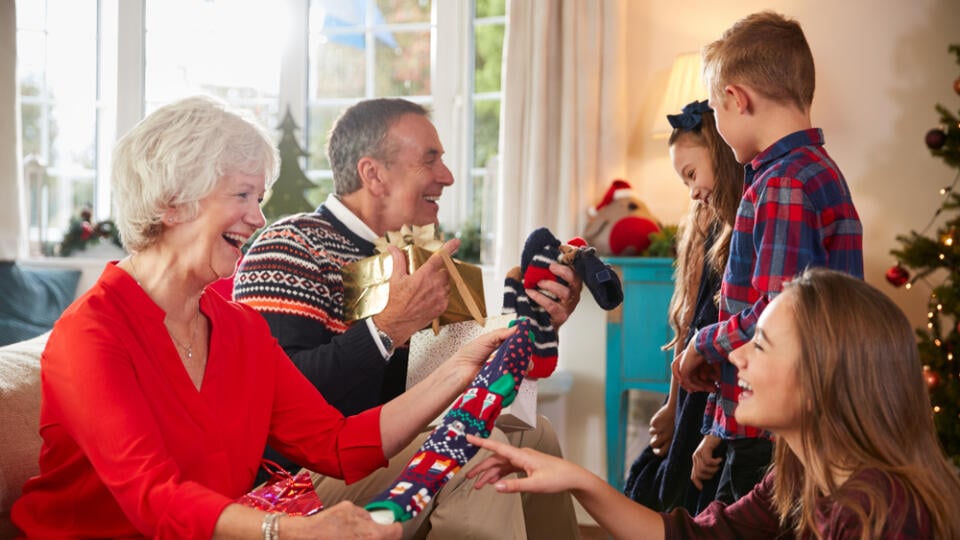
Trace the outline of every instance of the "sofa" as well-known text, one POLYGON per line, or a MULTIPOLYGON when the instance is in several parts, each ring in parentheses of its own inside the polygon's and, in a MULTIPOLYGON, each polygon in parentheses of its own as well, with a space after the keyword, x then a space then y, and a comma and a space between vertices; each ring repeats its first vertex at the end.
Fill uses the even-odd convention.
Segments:
POLYGON ((39 472, 38 461, 41 439, 38 431, 40 402, 40 356, 46 343, 49 331, 31 339, 0 347, 0 431, 3 435, 0 439, 0 539, 13 538, 16 532, 10 521, 10 508, 21 492, 22 487, 28 478, 39 472))
POLYGON ((9 518, 12 504, 19 496, 26 480, 39 472, 38 461, 41 439, 39 434, 40 382, 40 358, 53 324, 67 306, 93 283, 106 262, 101 259, 61 259, 53 258, 24 264, 7 261, 0 262, 0 434, 0 540, 14 537, 16 532, 9 518))

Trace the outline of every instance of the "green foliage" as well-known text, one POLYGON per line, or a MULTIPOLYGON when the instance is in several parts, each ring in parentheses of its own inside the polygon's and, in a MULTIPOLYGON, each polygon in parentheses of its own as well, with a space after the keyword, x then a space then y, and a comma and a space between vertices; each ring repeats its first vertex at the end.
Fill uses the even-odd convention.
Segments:
POLYGON ((475 56, 475 92, 496 92, 500 91, 503 44, 505 27, 501 24, 493 24, 489 25, 479 25, 475 26, 476 51, 475 56))
POLYGON ((650 246, 643 252, 642 256, 649 257, 665 257, 676 258, 676 240, 678 225, 665 225, 659 231, 648 235, 651 242, 650 246))
MULTIPOLYGON (((957 183, 955 179, 941 206, 933 216, 942 220, 934 235, 926 236, 926 230, 897 236, 901 248, 890 250, 901 266, 912 270, 911 284, 921 281, 930 284, 932 290, 929 297, 927 324, 916 329, 919 351, 929 389, 936 427, 942 445, 956 465, 960 467, 960 358, 955 358, 960 352, 960 229, 960 195, 953 190, 957 183)), ((931 155, 942 160, 950 167, 960 170, 960 126, 958 117, 939 104, 935 108, 940 115, 941 128, 947 136, 942 147, 930 149, 931 155)), ((960 66, 960 45, 951 45, 949 50, 957 55, 957 62, 960 66)), ((960 180, 959 170, 956 178, 960 180)))
POLYGON ((69 256, 77 251, 85 250, 88 246, 98 243, 102 240, 110 241, 115 245, 122 248, 118 230, 114 222, 108 219, 97 223, 92 223, 92 214, 90 208, 84 208, 79 215, 72 218, 67 232, 64 236, 56 252, 57 255, 65 257, 69 256))
POLYGON ((506 14, 506 0, 476 0, 475 15, 479 17, 502 16, 506 14))
POLYGON ((950 166, 955 168, 960 167, 960 139, 960 120, 943 106, 938 104, 935 109, 941 116, 941 124, 943 125, 946 136, 946 143, 939 149, 930 149, 933 155, 942 159, 950 166))
POLYGON ((457 259, 474 264, 481 264, 481 254, 482 238, 481 227, 477 221, 471 220, 465 224, 455 235, 456 238, 460 239, 461 243, 456 255, 457 259))

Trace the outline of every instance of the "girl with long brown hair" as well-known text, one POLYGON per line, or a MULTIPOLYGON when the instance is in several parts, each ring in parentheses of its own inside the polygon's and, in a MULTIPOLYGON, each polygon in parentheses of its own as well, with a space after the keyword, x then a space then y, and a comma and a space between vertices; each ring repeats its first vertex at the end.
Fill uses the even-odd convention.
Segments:
POLYGON ((774 432, 777 441, 773 464, 762 482, 745 496, 729 506, 717 500, 694 518, 683 509, 661 514, 634 503, 591 472, 561 459, 476 438, 474 442, 497 453, 468 474, 483 475, 477 485, 493 483, 499 491, 555 492, 569 489, 585 508, 614 538, 673 538, 714 537, 752 539, 789 537, 806 538, 885 539, 960 538, 960 517, 955 508, 960 496, 960 477, 943 452, 936 435, 930 401, 912 328, 904 314, 891 300, 869 284, 841 272, 818 268, 807 270, 788 284, 761 314, 753 340, 732 353, 730 359, 737 367, 742 393, 735 412, 736 420, 774 432), (503 479, 504 473, 523 469, 526 478, 503 479))

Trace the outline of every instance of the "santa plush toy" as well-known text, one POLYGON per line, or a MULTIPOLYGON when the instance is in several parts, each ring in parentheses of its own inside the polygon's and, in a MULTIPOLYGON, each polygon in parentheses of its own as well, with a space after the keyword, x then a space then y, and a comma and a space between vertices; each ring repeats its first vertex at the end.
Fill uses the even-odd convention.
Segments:
POLYGON ((627 181, 617 178, 611 184, 601 201, 595 206, 588 209, 589 220, 581 236, 602 255, 625 256, 639 256, 651 245, 649 234, 660 231, 660 225, 643 201, 640 200, 627 181))

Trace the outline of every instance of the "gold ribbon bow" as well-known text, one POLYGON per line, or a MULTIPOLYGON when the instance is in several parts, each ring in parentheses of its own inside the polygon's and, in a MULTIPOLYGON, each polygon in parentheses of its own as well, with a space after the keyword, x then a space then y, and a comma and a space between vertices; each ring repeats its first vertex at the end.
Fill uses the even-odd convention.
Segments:
MULTIPOLYGON (((486 322, 484 315, 472 296, 468 287, 449 254, 441 248, 444 244, 434 224, 424 225, 425 226, 403 225, 399 231, 389 231, 381 238, 377 238, 374 243, 377 251, 383 253, 388 251, 387 247, 391 245, 395 246, 401 250, 409 246, 416 246, 432 252, 432 256, 438 256, 442 259, 451 281, 463 300, 466 308, 475 321, 482 325, 486 322)), ((440 322, 439 318, 435 318, 432 323, 432 328, 435 335, 439 334, 440 322)), ((412 261, 407 261, 411 272, 414 270, 412 261)))
POLYGON ((430 251, 435 252, 444 244, 434 224, 430 224, 422 226, 408 225, 403 225, 399 231, 387 231, 384 237, 376 239, 374 243, 377 251, 383 253, 387 253, 387 246, 392 245, 402 249, 408 246, 417 246, 430 251))

